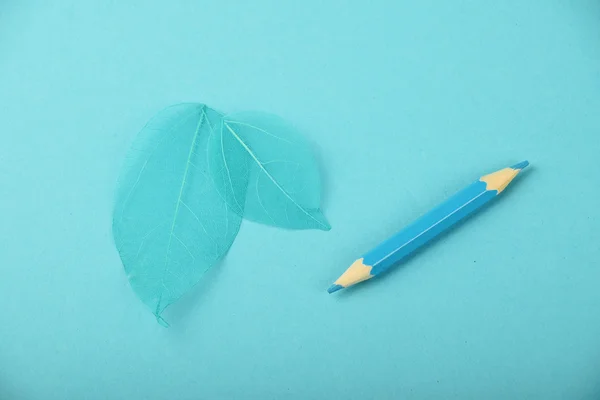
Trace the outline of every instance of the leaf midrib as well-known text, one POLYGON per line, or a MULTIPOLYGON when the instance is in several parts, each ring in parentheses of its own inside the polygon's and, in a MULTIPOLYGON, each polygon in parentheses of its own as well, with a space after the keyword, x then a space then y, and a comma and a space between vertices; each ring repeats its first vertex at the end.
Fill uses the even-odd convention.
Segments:
POLYGON ((160 314, 160 307, 165 287, 164 283, 167 271, 169 270, 169 258, 172 242, 174 235, 175 226, 178 216, 185 186, 187 182, 187 177, 189 173, 192 158, 201 127, 206 117, 205 106, 203 105, 201 109, 201 115, 194 134, 188 155, 186 166, 181 183, 179 192, 174 212, 170 231, 169 232, 169 238, 165 255, 165 260, 162 277, 160 283, 160 293, 155 312, 157 318, 160 314))

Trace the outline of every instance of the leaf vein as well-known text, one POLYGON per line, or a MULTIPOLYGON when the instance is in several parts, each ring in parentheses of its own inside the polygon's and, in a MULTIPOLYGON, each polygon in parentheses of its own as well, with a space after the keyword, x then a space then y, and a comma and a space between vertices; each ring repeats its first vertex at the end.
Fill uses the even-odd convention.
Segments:
MULTIPOLYGON (((174 213, 171 226, 169 233, 169 237, 166 251, 165 252, 165 257, 163 275, 161 279, 161 283, 163 287, 166 273, 169 269, 169 259, 176 222, 178 218, 179 210, 181 204, 185 186, 187 181, 187 176, 189 172, 191 158, 192 158, 194 148, 195 148, 201 126, 204 120, 205 113, 204 112, 204 106, 202 106, 202 113, 193 136, 188 157, 181 184, 180 189, 175 207, 174 213)), ((163 295, 162 291, 161 293, 156 306, 155 315, 160 315, 160 307, 163 295)))
POLYGON ((238 121, 228 120, 224 123, 227 124, 234 124, 247 127, 253 129, 257 130, 267 135, 292 145, 298 145, 292 141, 289 140, 278 136, 271 133, 263 129, 250 124, 238 121))
POLYGON ((293 199, 287 192, 267 170, 258 159, 254 153, 229 125, 226 121, 224 124, 237 141, 241 144, 251 157, 255 161, 259 167, 264 173, 283 194, 299 209, 310 218, 316 222, 320 226, 326 228, 326 225, 321 222, 308 212, 293 199))

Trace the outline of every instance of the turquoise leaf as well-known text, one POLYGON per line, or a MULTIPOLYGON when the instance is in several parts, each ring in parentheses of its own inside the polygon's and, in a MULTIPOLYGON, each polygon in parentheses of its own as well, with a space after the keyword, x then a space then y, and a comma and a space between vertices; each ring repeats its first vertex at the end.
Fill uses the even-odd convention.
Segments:
MULTIPOLYGON (((167 324, 161 316, 163 310, 191 289, 208 269, 219 261, 227 252, 239 231, 241 220, 241 209, 232 209, 217 188, 225 185, 210 177, 208 171, 208 142, 220 130, 222 114, 201 104, 181 104, 164 109, 150 121, 137 136, 127 156, 117 186, 113 219, 113 236, 131 287, 144 304, 148 305, 161 324, 167 324)), ((236 186, 247 187, 247 168, 237 160, 237 166, 244 172, 234 174, 231 178, 236 186)), ((234 151, 227 156, 236 157, 234 151)))
POLYGON ((295 129, 278 117, 266 113, 250 112, 225 115, 219 128, 211 137, 209 144, 209 159, 210 173, 215 178, 217 190, 227 202, 230 208, 246 219, 269 225, 292 229, 314 229, 329 230, 330 226, 320 210, 321 196, 321 186, 319 168, 310 147, 306 141, 295 129))

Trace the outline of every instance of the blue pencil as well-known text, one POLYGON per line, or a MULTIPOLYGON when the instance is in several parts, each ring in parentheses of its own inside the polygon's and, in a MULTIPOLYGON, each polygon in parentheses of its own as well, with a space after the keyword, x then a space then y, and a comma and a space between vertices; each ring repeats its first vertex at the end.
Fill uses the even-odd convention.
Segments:
POLYGON ((335 282, 327 291, 332 293, 369 279, 386 271, 419 248, 454 225, 461 220, 475 212, 502 192, 517 175, 520 171, 529 165, 528 160, 482 177, 478 180, 453 196, 443 203, 364 255, 353 263, 335 282))

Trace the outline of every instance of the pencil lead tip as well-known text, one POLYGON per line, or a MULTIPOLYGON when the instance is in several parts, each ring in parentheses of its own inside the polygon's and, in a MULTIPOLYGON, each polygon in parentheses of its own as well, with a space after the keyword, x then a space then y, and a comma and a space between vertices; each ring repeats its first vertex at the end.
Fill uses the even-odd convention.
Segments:
POLYGON ((344 288, 343 286, 336 284, 332 284, 327 290, 328 293, 330 294, 335 292, 344 288))
POLYGON ((511 166, 512 169, 517 169, 521 170, 525 168, 529 165, 529 162, 526 160, 511 166))

